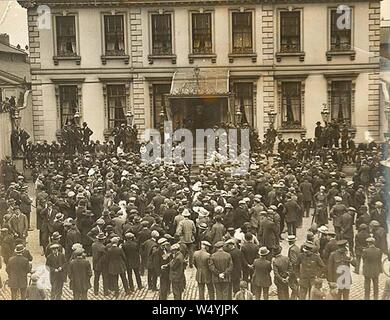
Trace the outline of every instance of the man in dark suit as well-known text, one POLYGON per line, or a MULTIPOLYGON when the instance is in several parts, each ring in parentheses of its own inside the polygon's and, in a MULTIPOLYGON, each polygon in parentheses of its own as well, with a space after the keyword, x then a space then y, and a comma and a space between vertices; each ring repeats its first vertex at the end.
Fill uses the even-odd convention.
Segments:
POLYGON ((289 261, 292 267, 292 270, 290 274, 289 281, 289 285, 291 289, 291 294, 290 299, 295 301, 298 297, 298 278, 299 274, 298 257, 300 253, 300 248, 295 244, 296 240, 296 236, 290 234, 287 238, 289 246, 288 251, 288 255, 289 261))
POLYGON ((290 275, 292 271, 292 265, 288 257, 281 255, 282 247, 279 246, 274 253, 276 254, 273 260, 274 282, 277 288, 278 300, 289 300, 289 281, 290 275))
POLYGON ((370 300, 370 292, 371 280, 373 284, 374 300, 378 300, 379 292, 378 281, 379 275, 382 271, 382 266, 381 261, 382 253, 380 249, 375 246, 375 238, 370 237, 366 239, 368 246, 367 248, 363 249, 362 255, 363 263, 364 286, 365 294, 365 300, 370 300))
POLYGON ((245 241, 242 245, 241 247, 242 257, 243 258, 242 262, 243 280, 249 282, 251 281, 253 273, 253 264, 254 260, 258 257, 258 254, 259 246, 254 243, 253 242, 253 235, 249 232, 248 231, 245 235, 245 241))
POLYGON ((65 274, 66 265, 66 261, 65 256, 60 250, 61 246, 58 244, 54 244, 50 246, 51 253, 47 257, 46 261, 46 265, 49 269, 50 273, 51 293, 51 300, 62 300, 62 294, 64 282, 66 278, 66 272, 65 274))
POLYGON ((31 230, 30 225, 30 221, 31 207, 32 201, 29 196, 28 193, 28 187, 29 186, 25 185, 21 187, 20 202, 20 209, 23 214, 26 215, 28 222, 28 229, 31 230))
POLYGON ((285 220, 287 224, 288 234, 291 235, 296 235, 296 231, 297 223, 299 219, 299 215, 301 214, 301 208, 295 200, 290 197, 288 197, 286 202, 284 206, 286 211, 285 220))
POLYGON ((306 177, 303 182, 300 185, 300 190, 302 193, 302 199, 304 208, 305 216, 308 217, 309 217, 310 210, 312 199, 313 201, 313 195, 314 193, 312 185, 308 180, 306 177))
POLYGON ((83 128, 81 130, 82 135, 82 139, 84 147, 88 146, 90 137, 91 136, 93 135, 93 131, 89 128, 86 122, 83 122, 83 128))
MULTIPOLYGON (((240 292, 240 284, 242 273, 243 255, 241 251, 237 246, 236 244, 236 240, 233 238, 229 238, 225 243, 225 250, 231 255, 232 259, 233 267, 231 275, 231 285, 233 294, 236 294, 239 290, 240 292)), ((229 288, 229 294, 230 295, 231 291, 229 288)), ((231 297, 229 296, 229 300, 231 297)))
POLYGON ((90 262, 84 258, 84 250, 81 248, 74 251, 75 259, 71 260, 69 267, 69 271, 70 287, 73 292, 74 300, 87 300, 87 294, 88 290, 91 286, 90 281, 91 276, 92 278, 92 271, 90 262))
POLYGON ((215 298, 214 285, 213 287, 212 281, 211 270, 210 272, 208 261, 209 263, 210 253, 207 251, 213 246, 207 241, 201 241, 201 250, 195 251, 194 256, 194 265, 197 270, 196 273, 196 280, 198 284, 199 296, 199 300, 205 300, 205 286, 207 286, 209 298, 209 300, 214 300, 215 298))
POLYGON ((101 232, 96 237, 93 243, 91 248, 92 252, 92 261, 94 276, 94 294, 97 295, 99 294, 99 285, 100 275, 103 279, 103 292, 105 296, 108 295, 108 283, 107 260, 107 251, 104 242, 106 238, 105 234, 101 232))
POLYGON ((134 292, 134 285, 132 277, 132 273, 134 272, 135 277, 137 284, 139 290, 143 288, 139 269, 140 267, 140 256, 139 247, 134 234, 130 232, 125 234, 126 241, 122 246, 126 259, 126 265, 129 284, 130 290, 134 292))
POLYGON ((214 245, 217 251, 210 256, 209 263, 209 267, 212 273, 212 281, 214 285, 216 292, 216 296, 217 300, 227 300, 229 296, 229 287, 231 280, 231 274, 233 267, 232 259, 231 255, 223 250, 224 242, 220 241, 214 245))
POLYGON ((184 262, 184 257, 180 250, 180 244, 174 244, 171 248, 172 255, 172 259, 169 263, 169 277, 172 284, 172 291, 174 296, 174 300, 182 300, 182 294, 184 290, 185 277, 184 272, 185 267, 184 262))
POLYGON ((23 256, 23 251, 24 253, 25 248, 23 244, 18 244, 15 249, 15 255, 10 258, 6 267, 6 271, 8 275, 8 285, 11 290, 11 299, 16 300, 18 296, 18 293, 20 293, 20 300, 26 300, 27 280, 27 275, 30 271, 31 267, 27 258, 23 256))
POLYGON ((271 275, 272 268, 271 263, 266 257, 270 252, 266 247, 261 247, 259 250, 259 255, 260 257, 255 260, 253 264, 254 272, 252 284, 253 286, 253 290, 255 294, 256 300, 260 300, 262 291, 264 300, 269 300, 269 288, 272 284, 271 275))
POLYGON ((120 276, 124 288, 127 295, 131 294, 130 293, 128 282, 126 276, 126 258, 124 253, 122 249, 118 245, 119 241, 119 237, 114 237, 110 240, 112 245, 107 249, 108 272, 111 279, 111 284, 113 285, 113 289, 117 298, 119 295, 118 276, 120 276))

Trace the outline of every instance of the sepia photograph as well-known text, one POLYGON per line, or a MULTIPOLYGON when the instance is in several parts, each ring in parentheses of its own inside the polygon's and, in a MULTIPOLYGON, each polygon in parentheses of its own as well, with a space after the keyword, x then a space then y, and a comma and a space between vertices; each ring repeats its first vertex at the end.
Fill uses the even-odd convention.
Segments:
POLYGON ((359 300, 390 300, 390 0, 193 0, 0 0, 0 305, 12 300, 71 300, 150 301, 149 315, 176 318, 199 316, 238 316, 241 300, 359 300), (190 307, 179 300, 194 300, 190 307))

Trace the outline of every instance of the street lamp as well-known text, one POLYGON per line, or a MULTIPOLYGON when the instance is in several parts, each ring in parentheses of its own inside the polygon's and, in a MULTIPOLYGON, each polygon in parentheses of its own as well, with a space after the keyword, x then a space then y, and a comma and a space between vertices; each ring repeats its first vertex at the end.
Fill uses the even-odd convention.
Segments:
POLYGON ((273 126, 275 122, 276 118, 277 112, 272 109, 268 112, 268 114, 270 125, 271 126, 273 126))
POLYGON ((323 103, 323 110, 321 111, 321 115, 324 122, 326 124, 328 123, 329 119, 330 112, 328 107, 326 103, 323 103))
POLYGON ((127 125, 132 126, 133 121, 134 117, 134 116, 130 110, 128 110, 126 114, 127 125))

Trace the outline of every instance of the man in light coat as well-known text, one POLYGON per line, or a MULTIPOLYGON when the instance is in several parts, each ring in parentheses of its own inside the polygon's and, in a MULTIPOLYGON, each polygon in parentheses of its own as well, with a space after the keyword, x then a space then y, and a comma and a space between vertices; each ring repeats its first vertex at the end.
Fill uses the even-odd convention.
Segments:
POLYGON ((176 234, 181 237, 180 238, 181 242, 185 244, 187 246, 189 262, 189 267, 192 268, 193 266, 194 243, 195 242, 196 228, 194 221, 189 219, 190 215, 190 213, 188 209, 184 209, 182 216, 184 217, 179 223, 177 227, 176 234))
POLYGON ((211 272, 209 268, 209 263, 210 253, 207 251, 213 246, 207 241, 201 241, 201 249, 194 253, 194 263, 196 270, 197 268, 196 275, 196 280, 198 284, 199 296, 199 300, 205 300, 205 286, 207 286, 208 293, 210 301, 215 299, 215 294, 214 287, 212 283, 212 279, 211 272))

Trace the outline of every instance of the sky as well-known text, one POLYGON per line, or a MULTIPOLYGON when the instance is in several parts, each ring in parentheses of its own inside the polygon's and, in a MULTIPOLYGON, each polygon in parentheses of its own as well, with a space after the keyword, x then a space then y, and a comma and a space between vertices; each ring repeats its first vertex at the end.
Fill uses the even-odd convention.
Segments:
MULTIPOLYGON (((26 10, 19 5, 16 0, 0 0, 0 33, 8 33, 10 37, 11 44, 15 45, 19 44, 23 49, 28 43, 28 34, 27 23, 26 10)), ((385 19, 390 20, 390 0, 381 0, 381 17, 385 19)))

